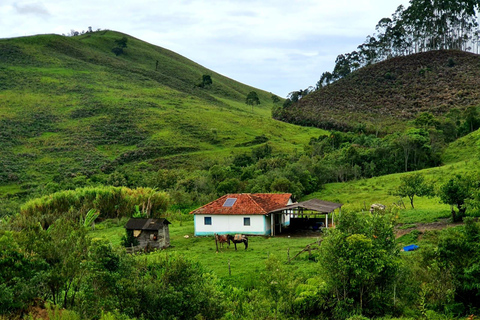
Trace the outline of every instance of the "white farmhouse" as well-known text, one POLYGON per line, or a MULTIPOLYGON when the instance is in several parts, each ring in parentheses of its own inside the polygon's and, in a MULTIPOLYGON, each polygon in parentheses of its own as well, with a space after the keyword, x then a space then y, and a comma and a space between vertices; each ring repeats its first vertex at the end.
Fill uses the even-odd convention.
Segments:
POLYGON ((290 219, 289 215, 277 215, 270 213, 276 210, 283 208, 293 203, 289 193, 277 194, 258 193, 256 194, 228 194, 191 212, 194 216, 195 236, 203 236, 216 234, 234 234, 238 233, 250 235, 272 235, 276 233, 275 229, 280 230, 290 224, 290 219))

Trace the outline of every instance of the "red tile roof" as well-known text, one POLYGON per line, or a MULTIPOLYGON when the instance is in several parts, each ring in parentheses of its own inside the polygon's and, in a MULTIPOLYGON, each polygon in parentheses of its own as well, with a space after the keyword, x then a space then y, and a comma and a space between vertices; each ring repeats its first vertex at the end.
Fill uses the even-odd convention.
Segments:
POLYGON ((288 193, 280 194, 256 193, 258 194, 228 194, 189 213, 194 214, 225 215, 264 215, 273 210, 286 206, 292 195, 288 193), (235 198, 237 199, 233 205, 234 206, 226 207, 223 205, 228 198, 235 198))

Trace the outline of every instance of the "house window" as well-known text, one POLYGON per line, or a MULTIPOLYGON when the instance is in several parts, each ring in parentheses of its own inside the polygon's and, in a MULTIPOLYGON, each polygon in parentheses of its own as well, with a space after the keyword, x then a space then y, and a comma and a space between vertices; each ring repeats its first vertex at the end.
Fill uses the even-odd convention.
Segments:
POLYGON ((212 218, 210 217, 204 217, 204 224, 207 225, 212 225, 212 218))
POLYGON ((244 220, 244 226, 250 226, 250 217, 245 217, 244 220))

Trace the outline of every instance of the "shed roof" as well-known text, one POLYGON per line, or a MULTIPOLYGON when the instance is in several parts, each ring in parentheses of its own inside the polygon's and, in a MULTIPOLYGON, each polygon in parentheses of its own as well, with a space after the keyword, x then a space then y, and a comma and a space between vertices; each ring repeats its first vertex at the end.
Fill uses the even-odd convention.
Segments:
POLYGON ((127 223, 125 226, 126 229, 137 230, 157 230, 161 229, 165 225, 171 224, 168 220, 163 218, 153 219, 154 218, 147 219, 135 218, 131 218, 127 223))
POLYGON ((194 214, 225 215, 265 215, 274 209, 283 207, 287 205, 291 197, 290 193, 275 194, 265 193, 250 194, 247 193, 243 194, 227 194, 189 213, 194 214), (231 200, 227 201, 227 199, 236 199, 235 201, 231 200))
POLYGON ((296 203, 280 208, 275 209, 270 211, 269 213, 277 213, 286 210, 293 210, 297 209, 314 211, 322 213, 330 213, 339 208, 344 204, 338 203, 330 202, 317 199, 311 199, 306 201, 296 203))

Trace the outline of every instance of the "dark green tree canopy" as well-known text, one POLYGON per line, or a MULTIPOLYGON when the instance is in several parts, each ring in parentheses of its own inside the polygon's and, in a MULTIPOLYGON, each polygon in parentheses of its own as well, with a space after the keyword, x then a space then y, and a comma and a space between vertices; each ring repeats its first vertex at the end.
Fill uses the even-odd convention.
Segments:
POLYGON ((128 47, 127 46, 128 38, 124 36, 124 37, 115 40, 116 47, 112 48, 111 52, 112 51, 116 56, 118 56, 124 53, 124 49, 128 47))
POLYGON ((204 88, 209 86, 213 84, 213 83, 212 79, 210 75, 203 75, 202 78, 202 82, 199 84, 198 85, 199 87, 204 88))
POLYGON ((128 38, 124 36, 125 37, 119 38, 121 39, 116 39, 115 42, 116 45, 121 48, 127 48, 127 46, 128 38))
POLYGON ((258 96, 256 92, 254 91, 250 91, 252 92, 249 92, 246 98, 246 104, 249 105, 256 105, 260 104, 260 101, 258 96))
POLYGON ((448 204, 452 206, 452 219, 454 222, 460 220, 464 216, 467 209, 465 203, 469 200, 473 200, 474 194, 474 189, 476 189, 476 184, 478 180, 474 175, 457 175, 450 179, 440 187, 438 194, 440 198, 442 203, 448 204), (455 212, 454 207, 457 207, 458 213, 455 212))

